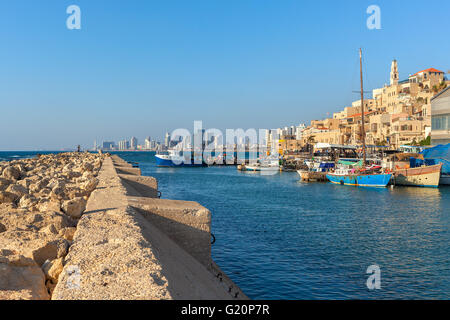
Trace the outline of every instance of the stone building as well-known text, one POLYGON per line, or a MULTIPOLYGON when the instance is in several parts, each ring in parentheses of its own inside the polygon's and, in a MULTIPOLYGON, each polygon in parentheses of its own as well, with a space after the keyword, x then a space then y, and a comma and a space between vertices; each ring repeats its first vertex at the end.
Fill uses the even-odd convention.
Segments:
POLYGON ((448 87, 431 99, 431 115, 432 119, 431 142, 433 145, 442 144, 446 144, 450 143, 450 87, 448 87))

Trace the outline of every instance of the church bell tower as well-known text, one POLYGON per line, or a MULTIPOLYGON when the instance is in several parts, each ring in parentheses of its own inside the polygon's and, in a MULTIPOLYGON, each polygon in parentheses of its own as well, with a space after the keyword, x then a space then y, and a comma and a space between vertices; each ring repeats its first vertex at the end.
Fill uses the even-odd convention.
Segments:
POLYGON ((392 63, 391 67, 390 80, 390 85, 397 85, 399 80, 398 65, 397 60, 393 60, 392 63))

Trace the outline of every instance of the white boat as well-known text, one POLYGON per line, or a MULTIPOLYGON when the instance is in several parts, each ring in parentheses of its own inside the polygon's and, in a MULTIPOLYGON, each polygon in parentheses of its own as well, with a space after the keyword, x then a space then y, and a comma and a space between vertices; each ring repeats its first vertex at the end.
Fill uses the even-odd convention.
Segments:
POLYGON ((194 157, 190 151, 183 153, 182 151, 178 150, 171 149, 166 152, 162 152, 155 155, 155 159, 158 167, 200 167, 206 165, 201 156, 194 157))
POLYGON ((273 158, 266 158, 258 159, 257 163, 245 165, 245 171, 271 171, 275 172, 280 170, 280 161, 277 156, 277 158, 271 157, 273 158))

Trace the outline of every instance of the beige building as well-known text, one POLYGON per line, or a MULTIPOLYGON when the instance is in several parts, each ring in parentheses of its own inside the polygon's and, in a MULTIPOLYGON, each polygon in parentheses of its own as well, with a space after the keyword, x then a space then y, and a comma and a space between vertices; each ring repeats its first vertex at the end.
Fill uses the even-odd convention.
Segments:
POLYGON ((417 143, 426 138, 424 137, 425 129, 424 122, 420 120, 413 119, 405 114, 401 114, 400 116, 393 116, 390 133, 388 137, 389 138, 389 142, 392 147, 397 148, 402 145, 409 144, 415 142, 417 143))
POLYGON ((442 91, 431 100, 431 115, 432 119, 431 142, 433 145, 442 144, 446 144, 450 143, 450 87, 448 87, 442 91))
POLYGON ((301 150, 303 145, 302 140, 290 139, 283 139, 279 140, 279 153, 282 154, 287 154, 300 151, 301 150))
MULTIPOLYGON (((450 82, 446 80, 444 72, 431 68, 421 71, 409 76, 407 80, 400 81, 398 63, 395 59, 391 65, 389 85, 372 90, 372 99, 364 99, 364 125, 366 136, 366 145, 389 145, 394 148, 415 142, 417 143, 426 138, 431 130, 431 117, 433 116, 432 140, 434 135, 435 142, 448 141, 449 137, 450 116, 449 105, 449 90, 445 90, 433 99, 437 89, 444 89, 450 82)), ((323 143, 359 145, 362 143, 362 125, 361 100, 353 101, 352 106, 346 107, 341 111, 333 113, 333 117, 328 119, 311 121, 311 125, 302 132, 301 144, 323 143)), ((292 149, 291 145, 285 145, 286 149, 292 149)))

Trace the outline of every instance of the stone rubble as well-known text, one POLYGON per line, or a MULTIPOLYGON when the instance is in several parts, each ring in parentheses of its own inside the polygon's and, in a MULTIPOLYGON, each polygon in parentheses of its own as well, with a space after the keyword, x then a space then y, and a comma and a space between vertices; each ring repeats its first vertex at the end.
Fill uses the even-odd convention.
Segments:
POLYGON ((34 159, 24 159, 7 162, 0 162, 0 300, 9 299, 50 299, 58 280, 59 274, 64 266, 64 259, 73 240, 78 221, 85 211, 87 201, 91 193, 98 185, 97 177, 105 156, 100 154, 82 153, 62 153, 60 154, 41 155, 34 159))

